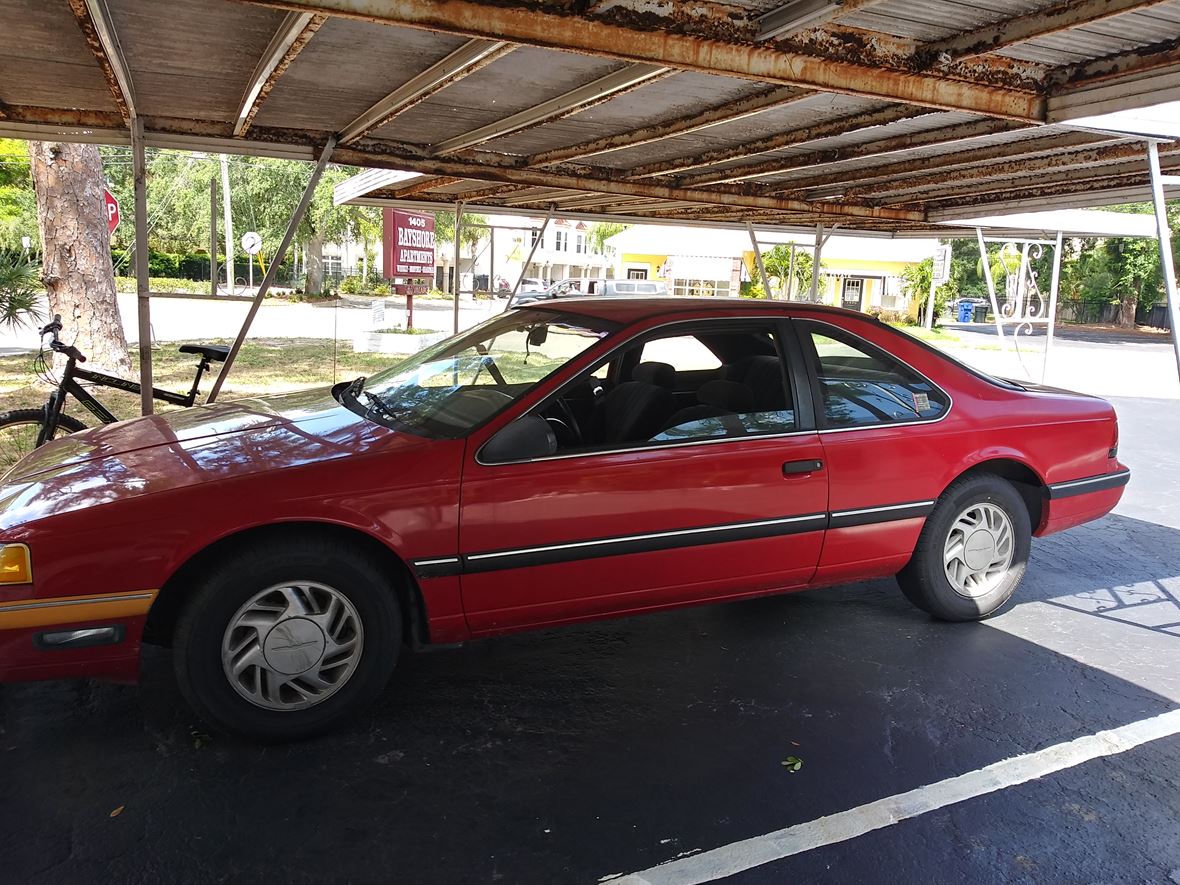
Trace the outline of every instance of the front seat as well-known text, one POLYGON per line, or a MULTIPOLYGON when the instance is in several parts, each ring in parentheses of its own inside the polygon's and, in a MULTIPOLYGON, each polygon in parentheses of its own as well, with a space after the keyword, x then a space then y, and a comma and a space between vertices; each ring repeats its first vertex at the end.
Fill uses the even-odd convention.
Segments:
POLYGON ((594 412, 591 428, 591 438, 598 444, 611 444, 647 440, 657 432, 675 408, 671 391, 663 387, 641 381, 628 381, 620 384, 605 395, 594 412))
POLYGON ((790 397, 784 385, 782 369, 778 357, 769 355, 755 355, 740 360, 726 367, 724 376, 727 380, 737 382, 749 389, 753 397, 753 408, 749 411, 767 412, 788 410, 792 408, 790 397))
POLYGON ((652 361, 646 361, 638 364, 632 371, 632 380, 650 384, 670 390, 675 390, 676 370, 672 365, 664 362, 652 361))

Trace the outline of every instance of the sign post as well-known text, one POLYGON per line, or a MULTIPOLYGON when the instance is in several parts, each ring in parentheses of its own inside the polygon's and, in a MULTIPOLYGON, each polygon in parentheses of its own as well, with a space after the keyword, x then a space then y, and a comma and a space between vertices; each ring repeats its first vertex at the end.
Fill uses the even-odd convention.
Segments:
POLYGON ((941 245, 936 248, 933 263, 933 269, 924 325, 927 330, 932 329, 935 301, 935 292, 938 287, 949 280, 950 276, 951 256, 951 245, 941 245))
POLYGON ((108 233, 112 234, 120 222, 121 218, 119 202, 109 190, 104 188, 103 196, 108 228, 108 233))
POLYGON ((383 276, 393 282, 394 293, 406 296, 406 330, 413 329, 413 295, 427 293, 427 280, 433 280, 435 264, 435 219, 432 215, 387 208, 383 212, 383 276))
POLYGON ((262 237, 256 232, 252 231, 248 231, 241 237, 241 245, 244 251, 249 255, 248 270, 248 286, 253 292, 253 269, 254 257, 260 251, 262 243, 262 237))

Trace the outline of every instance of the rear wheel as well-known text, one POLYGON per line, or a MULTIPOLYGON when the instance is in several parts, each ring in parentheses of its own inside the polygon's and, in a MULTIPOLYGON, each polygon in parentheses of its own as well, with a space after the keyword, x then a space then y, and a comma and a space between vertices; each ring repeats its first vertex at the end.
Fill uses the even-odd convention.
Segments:
POLYGON ((994 614, 1010 599, 1024 575, 1031 544, 1031 521, 1022 497, 1008 481, 992 475, 978 475, 958 480, 944 492, 926 522, 911 560, 896 578, 909 601, 938 618, 954 621, 979 620, 994 614))
MULTIPOLYGON (((22 409, 0 413, 0 472, 6 471, 22 458, 33 451, 45 420, 45 412, 40 409, 22 409)), ((60 415, 54 438, 85 429, 85 425, 76 419, 67 415, 60 415)))
POLYGON ((181 614, 174 639, 174 664, 179 686, 196 712, 217 729, 264 741, 294 740, 321 733, 367 706, 385 686, 394 667, 401 643, 401 615, 395 590, 388 578, 359 550, 323 539, 305 538, 298 542, 263 541, 227 558, 209 574, 181 614))

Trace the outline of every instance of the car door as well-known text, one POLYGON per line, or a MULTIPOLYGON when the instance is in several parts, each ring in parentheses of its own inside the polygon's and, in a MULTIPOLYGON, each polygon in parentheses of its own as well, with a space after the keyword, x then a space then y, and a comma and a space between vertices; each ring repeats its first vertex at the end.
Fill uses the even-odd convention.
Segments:
POLYGON ((889 352, 856 333, 872 331, 860 320, 844 320, 841 325, 802 319, 794 324, 811 371, 817 419, 829 474, 831 519, 816 580, 825 584, 896 573, 910 558, 927 515, 933 508, 945 456, 944 435, 955 431, 944 422, 951 409, 951 398, 933 382, 889 352))
MULTIPOLYGON (((619 366, 648 342, 695 333, 747 335, 751 344, 769 351, 759 357, 761 369, 779 373, 781 402, 755 403, 740 393, 738 382, 710 381, 738 396, 740 408, 709 416, 709 406, 672 414, 655 435, 603 444, 584 439, 551 455, 513 463, 482 464, 475 439, 466 455, 460 513, 461 584, 464 607, 472 632, 480 633, 769 591, 806 584, 817 567, 826 526, 827 476, 798 345, 783 319, 739 319, 677 324, 633 339, 606 358, 619 366)), ((667 404, 664 394, 620 384, 606 396, 644 395, 667 404)), ((545 414, 546 402, 533 411, 545 414)))

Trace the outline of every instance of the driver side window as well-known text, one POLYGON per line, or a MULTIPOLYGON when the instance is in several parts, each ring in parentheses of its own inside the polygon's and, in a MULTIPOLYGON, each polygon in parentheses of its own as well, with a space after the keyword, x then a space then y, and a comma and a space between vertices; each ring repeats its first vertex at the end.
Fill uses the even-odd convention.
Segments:
POLYGON ((717 321, 691 326, 679 324, 665 333, 650 336, 615 353, 565 389, 539 411, 557 435, 559 451, 631 448, 792 432, 797 428, 794 406, 775 322, 717 321))

